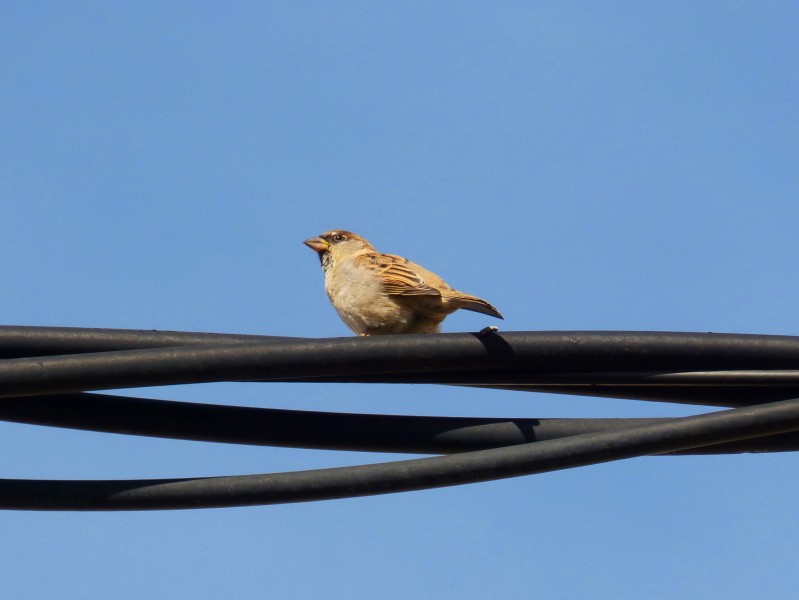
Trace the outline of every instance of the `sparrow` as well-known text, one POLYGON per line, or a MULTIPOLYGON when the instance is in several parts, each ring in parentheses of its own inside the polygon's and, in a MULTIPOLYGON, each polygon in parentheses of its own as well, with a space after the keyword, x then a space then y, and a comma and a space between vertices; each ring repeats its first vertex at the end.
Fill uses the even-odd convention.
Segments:
POLYGON ((359 336, 412 333, 439 333, 442 321, 450 314, 461 308, 504 319, 498 310, 485 300, 453 289, 442 278, 419 265, 400 256, 380 253, 363 237, 345 230, 333 230, 302 242, 318 253, 325 276, 325 290, 333 306, 346 325, 359 336))

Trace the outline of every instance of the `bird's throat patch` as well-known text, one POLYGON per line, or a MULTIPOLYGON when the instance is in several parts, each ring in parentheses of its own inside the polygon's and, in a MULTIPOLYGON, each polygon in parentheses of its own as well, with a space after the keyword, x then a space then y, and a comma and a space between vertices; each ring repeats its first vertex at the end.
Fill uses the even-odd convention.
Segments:
POLYGON ((327 272, 332 263, 332 257, 330 252, 320 252, 319 256, 322 268, 324 272, 327 272))

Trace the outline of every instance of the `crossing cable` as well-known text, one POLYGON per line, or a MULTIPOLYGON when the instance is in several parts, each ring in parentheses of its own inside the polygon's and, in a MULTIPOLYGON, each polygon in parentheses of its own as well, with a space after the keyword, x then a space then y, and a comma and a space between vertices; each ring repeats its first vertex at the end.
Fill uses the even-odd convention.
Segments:
MULTIPOLYGON (((326 412, 261 408, 159 400, 146 398, 100 394, 75 393, 0 399, 0 420, 111 433, 222 443, 275 446, 332 450, 430 454, 449 454, 536 442, 613 429, 667 422, 670 418, 524 418, 444 417, 326 412)), ((675 454, 716 454, 799 451, 799 432, 781 434, 680 450, 675 454)))
POLYGON ((566 438, 452 455, 359 466, 259 475, 177 479, 71 481, 6 479, 0 481, 0 508, 36 510, 153 510, 263 505, 365 496, 465 484, 546 472, 754 437, 799 430, 799 398, 778 402, 674 419, 668 422, 578 435, 566 438))

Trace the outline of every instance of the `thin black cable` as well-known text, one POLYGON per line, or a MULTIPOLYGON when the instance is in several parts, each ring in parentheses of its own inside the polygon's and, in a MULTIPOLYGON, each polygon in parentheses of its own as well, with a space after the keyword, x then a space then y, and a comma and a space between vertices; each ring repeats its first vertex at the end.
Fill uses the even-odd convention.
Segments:
MULTIPOLYGON (((77 394, 0 399, 0 419, 15 422, 113 433, 211 442, 355 451, 431 454, 449 454, 543 441, 605 430, 667 422, 670 418, 549 418, 545 419, 527 418, 439 417, 341 413, 258 408, 160 400, 100 394, 77 394)), ((678 451, 682 454, 709 454, 755 452, 778 452, 799 450, 799 433, 788 433, 678 451)))
POLYGON ((562 439, 439 457, 370 465, 288 473, 191 479, 107 481, 0 480, 0 508, 38 510, 142 510, 249 506, 353 497, 449 486, 547 472, 753 437, 783 433, 799 429, 799 399, 676 419, 668 422, 580 435, 562 439))

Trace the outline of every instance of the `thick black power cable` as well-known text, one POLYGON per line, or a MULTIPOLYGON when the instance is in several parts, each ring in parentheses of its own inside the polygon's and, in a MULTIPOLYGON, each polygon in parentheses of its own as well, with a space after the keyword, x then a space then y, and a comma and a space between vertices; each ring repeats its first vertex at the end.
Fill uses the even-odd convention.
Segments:
POLYGON ((59 355, 178 346, 210 344, 224 344, 248 342, 263 342, 284 341, 301 338, 236 334, 171 331, 92 328, 27 326, 0 326, 0 358, 8 359, 41 356, 59 355))
POLYGON ((380 464, 309 471, 245 476, 160 480, 100 481, 0 480, 0 508, 39 510, 144 510, 223 507, 261 505, 363 496, 440 487, 534 474, 748 438, 799 430, 799 398, 774 403, 676 419, 663 423, 585 434, 562 439, 439 457, 380 464))
POLYGON ((0 397, 230 380, 317 381, 373 381, 379 379, 401 383, 419 381, 537 389, 547 385, 554 391, 568 389, 583 394, 606 395, 609 388, 643 387, 661 391, 673 385, 676 401, 737 406, 794 395, 799 391, 799 377, 794 369, 799 365, 799 338, 776 336, 626 333, 510 333, 499 335, 452 334, 387 336, 378 338, 340 338, 305 340, 277 340, 89 353, 77 355, 11 359, 0 362, 0 397), (740 388, 748 393, 743 397, 730 394, 730 402, 722 402, 710 393, 740 388), (695 398, 699 386, 708 392, 708 402, 695 398), (680 398, 680 390, 690 389, 691 398, 680 398), (759 388, 761 393, 756 398, 748 395, 759 388))
POLYGON ((782 369, 796 368, 799 349, 799 336, 665 332, 581 331, 503 332, 496 334, 453 333, 429 335, 399 335, 368 338, 308 338, 169 331, 20 326, 0 326, 0 358, 10 358, 198 345, 217 345, 243 343, 292 343, 319 345, 357 343, 374 344, 370 350, 403 354, 414 348, 429 349, 431 345, 445 355, 470 351, 475 338, 494 356, 500 355, 512 362, 516 354, 520 360, 533 357, 544 371, 555 372, 557 366, 571 372, 578 361, 586 372, 627 371, 782 369))
MULTIPOLYGON (((670 418, 509 418, 441 417, 340 413, 259 408, 170 401, 99 394, 79 393, 4 399, 0 401, 0 419, 15 422, 115 433, 212 442, 337 450, 429 454, 448 454, 536 442, 612 429, 667 422, 670 418)), ((706 454, 791 451, 799 450, 799 433, 794 432, 678 451, 682 454, 706 454)))

